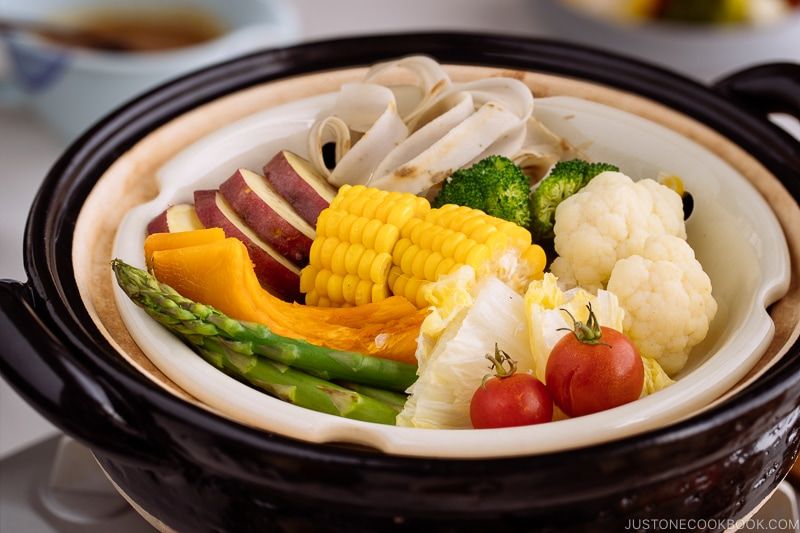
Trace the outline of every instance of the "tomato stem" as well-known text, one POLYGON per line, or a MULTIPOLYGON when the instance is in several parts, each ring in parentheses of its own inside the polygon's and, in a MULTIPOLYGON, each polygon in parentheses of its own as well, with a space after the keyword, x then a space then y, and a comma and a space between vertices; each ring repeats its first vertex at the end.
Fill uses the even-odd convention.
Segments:
POLYGON ((593 345, 604 345, 610 347, 610 345, 601 341, 602 335, 602 330, 593 311, 590 302, 587 306, 589 313, 586 323, 576 320, 574 316, 565 308, 559 309, 568 315, 573 322, 573 328, 560 328, 556 331, 569 331, 573 333, 578 341, 584 344, 593 345))
POLYGON ((490 370, 494 370, 494 374, 486 374, 482 381, 482 387, 485 386, 486 381, 492 377, 493 375, 499 378, 504 378, 509 377, 515 374, 517 368, 517 364, 515 360, 511 358, 509 354, 499 348, 498 343, 495 343, 495 355, 487 354, 485 356, 491 363, 490 370))

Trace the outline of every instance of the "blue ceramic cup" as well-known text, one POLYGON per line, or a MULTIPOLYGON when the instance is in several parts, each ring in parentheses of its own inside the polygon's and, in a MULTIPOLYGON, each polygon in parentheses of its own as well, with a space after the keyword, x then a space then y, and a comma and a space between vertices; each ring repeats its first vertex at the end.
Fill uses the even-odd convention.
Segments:
MULTIPOLYGON (((295 39, 298 33, 298 25, 293 9, 283 0, 240 0, 230 1, 200 0, 136 0, 136 9, 200 9, 217 20, 224 29, 220 37, 192 46, 156 52, 114 52, 59 46, 30 34, 16 33, 2 35, 2 43, 6 56, 6 72, 0 79, 0 99, 3 105, 30 105, 55 130, 67 139, 71 139, 112 108, 133 96, 171 77, 251 51, 285 44, 295 39)), ((128 0, 40 0, 5 0, 0 7, 0 18, 22 21, 51 20, 63 13, 88 11, 95 7, 105 10, 120 7, 130 11, 132 3, 128 0)))

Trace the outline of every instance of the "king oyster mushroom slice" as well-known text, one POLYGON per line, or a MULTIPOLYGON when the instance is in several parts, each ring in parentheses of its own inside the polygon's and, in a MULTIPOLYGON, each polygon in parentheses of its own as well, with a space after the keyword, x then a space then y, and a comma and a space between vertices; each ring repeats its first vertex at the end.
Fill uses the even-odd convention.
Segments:
POLYGON ((317 120, 312 126, 309 132, 307 144, 309 156, 309 160, 316 170, 328 180, 332 172, 326 166, 323 156, 322 147, 328 143, 334 143, 335 147, 335 163, 338 164, 344 155, 350 148, 352 139, 349 128, 345 122, 338 117, 330 115, 317 120))
POLYGON ((399 166, 385 176, 376 176, 368 185, 385 190, 418 193, 426 190, 442 181, 456 169, 460 168, 471 161, 507 131, 515 127, 519 121, 518 117, 504 108, 498 103, 488 102, 443 135, 438 141, 415 157, 399 166))
MULTIPOLYGON (((448 112, 427 122, 400 145, 378 166, 368 185, 387 190, 420 193, 438 184, 454 171, 489 153, 511 156, 521 148, 524 137, 525 124, 533 110, 533 96, 528 87, 516 79, 498 77, 461 84, 455 84, 430 106, 429 110, 436 109, 443 102, 453 101, 458 103, 449 108, 448 112), (423 139, 433 141, 426 149, 423 139), (441 120, 446 114, 449 120, 441 120), (403 162, 404 156, 412 156, 403 162)), ((424 112, 418 115, 422 123, 431 113, 424 112)))
POLYGON ((426 56, 409 56, 400 59, 377 64, 371 67, 365 76, 364 81, 376 83, 376 79, 382 74, 395 69, 407 70, 415 76, 417 84, 411 85, 417 90, 412 92, 408 90, 409 86, 395 86, 399 112, 404 121, 409 124, 421 113, 441 94, 451 85, 451 80, 439 63, 426 56), (407 97, 414 94, 418 95, 415 102, 407 97))
POLYGON ((365 184, 374 169, 387 154, 408 135, 407 127, 398 114, 394 94, 387 88, 379 85, 359 83, 343 85, 332 111, 332 116, 339 120, 330 121, 330 116, 317 121, 311 132, 315 132, 317 124, 327 121, 335 126, 337 149, 341 148, 339 142, 349 140, 351 132, 364 134, 338 160, 333 171, 326 171, 322 156, 323 137, 318 136, 311 139, 309 148, 312 155, 312 162, 331 184, 338 186, 345 184, 365 184), (345 124, 348 130, 345 135, 340 124, 345 124))
POLYGON ((387 190, 423 194, 438 189, 440 183, 454 171, 494 154, 507 156, 522 166, 533 182, 538 181, 557 160, 581 155, 579 151, 532 116, 534 98, 528 86, 515 78, 497 77, 453 84, 439 64, 425 56, 413 56, 373 66, 368 72, 363 83, 344 84, 334 106, 313 125, 309 138, 309 149, 312 163, 333 185, 364 184, 387 190), (397 68, 410 71, 417 84, 385 86, 378 83, 382 74, 397 68), (332 172, 326 168, 322 156, 322 146, 327 142, 336 142, 336 165, 332 172))
POLYGON ((433 146, 449 132, 468 118, 474 113, 474 103, 470 93, 457 93, 438 101, 435 105, 435 113, 425 113, 427 119, 425 124, 409 136, 406 140, 395 147, 381 162, 374 172, 371 179, 370 184, 379 182, 400 166, 418 156, 433 146))

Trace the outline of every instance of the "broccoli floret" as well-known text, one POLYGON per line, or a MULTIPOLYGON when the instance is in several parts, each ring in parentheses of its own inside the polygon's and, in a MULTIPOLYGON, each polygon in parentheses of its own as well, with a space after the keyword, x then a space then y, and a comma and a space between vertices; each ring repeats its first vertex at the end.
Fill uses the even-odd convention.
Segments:
POLYGON ((479 209, 492 216, 507 220, 526 228, 530 225, 531 218, 530 205, 530 180, 509 158, 501 156, 489 156, 468 168, 457 171, 444 181, 442 188, 433 203, 434 208, 447 204, 455 204, 479 209))
POLYGON ((559 162, 553 167, 548 176, 541 181, 533 192, 531 204, 532 218, 532 231, 536 239, 554 238, 553 230, 555 221, 555 211, 558 205, 565 199, 574 194, 583 187, 595 176, 606 171, 619 171, 618 167, 605 163, 592 163, 576 159, 559 162))

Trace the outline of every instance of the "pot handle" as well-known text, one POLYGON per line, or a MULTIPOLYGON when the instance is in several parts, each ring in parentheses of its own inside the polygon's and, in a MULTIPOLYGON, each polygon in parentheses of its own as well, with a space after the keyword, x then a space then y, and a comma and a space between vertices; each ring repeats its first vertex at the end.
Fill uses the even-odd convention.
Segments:
POLYGON ((165 462, 165 458, 155 455, 155 447, 138 428, 154 427, 144 422, 149 414, 133 408, 129 399, 123 400, 102 377, 96 377, 72 357, 67 357, 70 351, 53 333, 37 314, 35 307, 36 298, 28 285, 8 280, 0 280, 0 374, 31 404, 43 415, 66 432, 92 449, 114 456, 124 462, 154 468, 165 462))
POLYGON ((755 114, 764 115, 775 112, 786 113, 800 119, 800 64, 788 63, 773 63, 752 67, 735 73, 715 82, 712 88, 717 92, 755 114))

